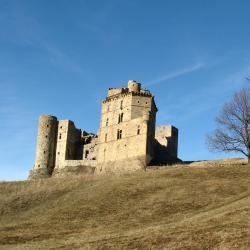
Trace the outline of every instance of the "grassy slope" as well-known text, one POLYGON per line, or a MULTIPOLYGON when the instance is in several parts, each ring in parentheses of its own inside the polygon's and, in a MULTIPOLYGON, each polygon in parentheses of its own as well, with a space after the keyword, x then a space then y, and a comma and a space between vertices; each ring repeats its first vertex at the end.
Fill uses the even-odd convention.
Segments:
POLYGON ((54 179, 34 181, 0 183, 0 249, 6 249, 250 249, 250 167, 242 164, 224 165, 214 164, 206 168, 207 162, 192 166, 168 168, 118 177, 96 178, 54 179))

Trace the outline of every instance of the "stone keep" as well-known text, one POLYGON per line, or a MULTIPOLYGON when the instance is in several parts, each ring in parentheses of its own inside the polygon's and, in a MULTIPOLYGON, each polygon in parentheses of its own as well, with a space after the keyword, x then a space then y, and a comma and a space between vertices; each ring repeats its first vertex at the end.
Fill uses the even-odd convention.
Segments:
POLYGON ((141 84, 131 80, 128 83, 128 88, 116 88, 109 89, 107 98, 102 103, 100 128, 99 133, 99 144, 97 162, 97 173, 104 171, 107 172, 119 171, 145 168, 151 161, 154 157, 154 145, 155 121, 157 109, 154 100, 154 98, 150 92, 141 89, 141 84))
POLYGON ((102 101, 101 110, 100 126, 98 135, 92 134, 77 128, 71 120, 57 120, 55 116, 43 115, 39 118, 36 158, 34 166, 29 175, 29 179, 41 178, 53 176, 61 176, 69 174, 88 173, 104 174, 111 173, 118 173, 143 169, 152 164, 164 164, 173 163, 179 161, 177 156, 178 148, 178 129, 170 125, 165 125, 155 128, 157 108, 153 96, 149 91, 142 88, 140 83, 134 80, 129 80, 127 87, 117 88, 110 88, 106 98, 102 101))

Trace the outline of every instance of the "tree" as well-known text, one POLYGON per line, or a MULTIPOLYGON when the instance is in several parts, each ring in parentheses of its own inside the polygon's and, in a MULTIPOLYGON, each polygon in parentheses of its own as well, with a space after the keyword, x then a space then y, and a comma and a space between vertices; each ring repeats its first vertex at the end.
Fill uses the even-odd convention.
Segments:
POLYGON ((207 137, 207 142, 208 146, 211 151, 237 152, 241 153, 248 158, 248 163, 250 163, 250 88, 244 88, 235 93, 231 101, 225 104, 221 112, 217 118, 216 117, 216 122, 218 126, 216 130, 212 134, 207 137))

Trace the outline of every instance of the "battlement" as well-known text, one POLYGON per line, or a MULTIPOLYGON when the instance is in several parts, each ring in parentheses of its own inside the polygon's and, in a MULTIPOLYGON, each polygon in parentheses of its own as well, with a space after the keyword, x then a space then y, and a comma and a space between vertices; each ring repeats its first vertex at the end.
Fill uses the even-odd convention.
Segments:
POLYGON ((107 97, 106 98, 103 102, 106 102, 111 101, 118 98, 122 98, 127 95, 131 95, 146 96, 152 97, 153 95, 148 90, 141 88, 141 84, 135 80, 129 80, 126 88, 109 88, 107 97))

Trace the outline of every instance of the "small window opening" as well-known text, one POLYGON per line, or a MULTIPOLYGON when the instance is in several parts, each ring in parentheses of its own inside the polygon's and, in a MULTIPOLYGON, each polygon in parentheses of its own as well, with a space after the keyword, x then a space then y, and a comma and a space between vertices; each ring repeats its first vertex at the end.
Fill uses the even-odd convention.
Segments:
POLYGON ((47 151, 44 151, 44 155, 46 152, 47 151))
POLYGON ((48 138, 47 134, 45 137, 48 138))
POLYGON ((123 109, 123 100, 121 100, 120 105, 120 109, 123 109))
POLYGON ((122 130, 119 130, 118 128, 117 133, 117 139, 121 139, 122 137, 122 130))
POLYGON ((60 152, 56 153, 59 155, 60 155, 60 152))
POLYGON ((118 123, 124 122, 123 121, 123 113, 121 113, 120 115, 119 113, 118 119, 118 123))
POLYGON ((62 129, 62 126, 60 126, 60 129, 62 129))
POLYGON ((105 135, 105 142, 107 142, 107 132, 105 135))
POLYGON ((61 139, 62 138, 62 134, 60 133, 59 135, 59 139, 61 139))
POLYGON ((89 150, 86 150, 85 153, 85 158, 86 160, 89 154, 89 150))
POLYGON ((140 126, 138 126, 137 131, 137 135, 141 134, 140 133, 140 126))
POLYGON ((140 103, 140 101, 137 102, 140 103))
POLYGON ((106 122, 106 126, 108 126, 109 120, 107 117, 106 122))
POLYGON ((40 167, 40 164, 37 166, 40 167))
POLYGON ((47 126, 48 127, 49 127, 48 123, 47 126))

